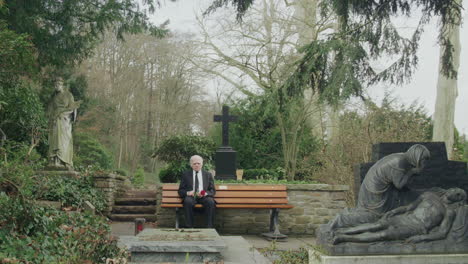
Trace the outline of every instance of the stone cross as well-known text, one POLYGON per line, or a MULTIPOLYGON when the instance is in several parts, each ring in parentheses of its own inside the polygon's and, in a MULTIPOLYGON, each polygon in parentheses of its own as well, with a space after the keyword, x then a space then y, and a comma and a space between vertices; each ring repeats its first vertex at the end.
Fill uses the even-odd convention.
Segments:
POLYGON ((229 116, 229 107, 227 106, 223 106, 222 109, 222 115, 214 115, 214 122, 222 122, 222 146, 229 146, 229 122, 232 122, 237 121, 237 116, 229 116))

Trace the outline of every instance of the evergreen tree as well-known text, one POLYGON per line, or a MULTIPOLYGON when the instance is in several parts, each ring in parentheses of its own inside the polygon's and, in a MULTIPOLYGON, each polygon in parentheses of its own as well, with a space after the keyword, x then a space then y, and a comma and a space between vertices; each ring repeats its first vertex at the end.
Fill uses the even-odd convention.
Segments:
POLYGON ((22 0, 7 0, 4 5, 5 12, 0 12, 0 19, 7 23, 8 29, 20 34, 27 34, 37 50, 38 60, 38 66, 43 67, 49 66, 60 67, 77 63, 89 56, 100 38, 105 31, 112 27, 116 27, 116 34, 122 39, 124 33, 134 33, 147 32, 160 35, 165 31, 148 22, 148 12, 154 11, 155 4, 159 4, 159 0, 144 0, 142 7, 147 7, 149 11, 142 10, 137 1, 127 0, 101 1, 97 0, 67 0, 63 1, 45 0, 26 1, 22 0))
MULTIPOLYGON (((326 0, 321 2, 321 11, 325 14, 332 12, 339 16, 340 30, 327 39, 313 42, 303 48, 304 57, 298 62, 296 72, 286 83, 284 91, 284 100, 293 95, 302 95, 304 88, 318 89, 323 99, 332 102, 337 102, 339 98, 344 98, 354 95, 360 96, 363 89, 368 85, 383 81, 395 84, 401 84, 410 78, 418 62, 417 51, 421 34, 425 25, 434 17, 440 17, 442 21, 441 26, 456 22, 460 15, 461 6, 454 0, 387 0, 373 1, 351 0, 326 0), (422 14, 418 26, 410 38, 403 38, 396 29, 391 19, 399 15, 411 16, 413 10, 421 10, 422 14), (376 72, 370 65, 369 61, 377 59, 383 55, 400 57, 384 71, 376 72), (335 63, 329 54, 334 52, 339 59, 340 63, 335 63)), ((207 14, 222 6, 231 4, 236 8, 239 21, 255 0, 215 0, 205 13, 207 14)), ((438 36, 440 44, 445 47, 443 57, 443 73, 448 76, 456 76, 456 72, 451 63, 453 51, 451 41, 442 34, 438 36)))

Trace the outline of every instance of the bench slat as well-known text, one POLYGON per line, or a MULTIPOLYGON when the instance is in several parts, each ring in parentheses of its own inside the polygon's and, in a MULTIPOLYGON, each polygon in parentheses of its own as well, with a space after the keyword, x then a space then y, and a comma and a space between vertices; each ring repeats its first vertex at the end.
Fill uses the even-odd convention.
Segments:
MULTIPOLYGON (((292 205, 287 205, 283 204, 283 205, 279 204, 275 205, 276 204, 218 204, 217 203, 216 208, 223 208, 227 209, 232 208, 243 209, 241 208, 247 209, 251 208, 255 208, 274 209, 272 208, 287 209, 295 207, 292 205)), ((161 207, 166 208, 182 208, 183 206, 182 204, 178 203, 175 203, 171 204, 162 204, 161 207)), ((195 208, 201 208, 202 206, 201 204, 197 204, 195 208)))
MULTIPOLYGON (((226 190, 235 191, 286 191, 287 189, 286 185, 232 185, 216 184, 214 188, 218 191, 226 190)), ((176 190, 178 190, 179 185, 177 184, 163 184, 163 191, 176 190)))
MULTIPOLYGON (((284 198, 219 198, 215 197, 217 204, 242 204, 240 203, 247 204, 286 204, 288 203, 288 199, 284 198)), ((180 198, 173 198, 163 197, 162 202, 162 204, 171 203, 182 203, 182 199, 180 198)))
MULTIPOLYGON (((216 198, 286 198, 287 196, 287 192, 285 191, 256 191, 258 192, 250 191, 217 191, 216 194, 216 198)), ((162 197, 179 197, 179 195, 177 191, 163 191, 162 197)))

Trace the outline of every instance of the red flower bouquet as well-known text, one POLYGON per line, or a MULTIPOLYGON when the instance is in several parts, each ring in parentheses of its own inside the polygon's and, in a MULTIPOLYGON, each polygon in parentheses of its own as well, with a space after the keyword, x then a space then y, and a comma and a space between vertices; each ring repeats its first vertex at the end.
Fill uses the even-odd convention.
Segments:
POLYGON ((206 191, 204 190, 203 190, 199 192, 194 194, 194 195, 196 199, 204 197, 206 195, 206 191))

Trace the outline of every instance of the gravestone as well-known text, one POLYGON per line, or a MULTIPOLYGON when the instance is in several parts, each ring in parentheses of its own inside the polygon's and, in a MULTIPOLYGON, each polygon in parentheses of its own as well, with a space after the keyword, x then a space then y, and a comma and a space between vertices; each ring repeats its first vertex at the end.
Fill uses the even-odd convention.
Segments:
MULTIPOLYGON (((360 203, 356 207, 344 210, 338 214, 336 218, 327 224, 321 225, 317 232, 317 242, 328 255, 335 256, 356 256, 352 261, 363 261, 363 257, 370 255, 402 255, 421 254, 414 263, 428 263, 431 259, 431 254, 446 254, 448 260, 456 254, 468 254, 468 206, 466 202, 466 194, 468 187, 467 163, 448 160, 445 147, 443 142, 404 142, 402 143, 382 143, 373 145, 372 158, 373 162, 361 164, 355 168, 355 188, 358 195, 361 184, 366 176, 366 187, 360 195, 374 195, 361 197, 371 197, 375 200, 360 199, 360 203), (374 208, 378 205, 384 204, 377 199, 381 199, 385 202, 390 200, 383 200, 395 194, 396 189, 394 184, 399 182, 399 175, 410 175, 410 181, 398 190, 397 202, 401 206, 391 208, 384 212, 375 219, 371 218, 359 217, 370 213, 379 214, 374 208), (430 157, 425 163, 424 169, 416 174, 411 174, 412 168, 408 168, 405 163, 423 155, 413 151, 424 147, 415 145, 425 145, 426 153, 430 151, 430 157), (369 175, 365 175, 377 161, 379 162, 369 175), (389 154, 406 152, 406 154, 389 154), (385 184, 391 184, 388 188, 385 184)), ((351 261, 343 258, 335 258, 340 261, 351 261)), ((335 263, 327 261, 319 263, 335 263)), ((452 263, 468 263, 456 261, 452 263)))
MULTIPOLYGON (((354 169, 354 181, 355 199, 357 202, 357 197, 362 182, 369 168, 382 158, 392 153, 405 152, 414 144, 420 144, 425 146, 430 152, 431 156, 424 169, 419 175, 415 175, 412 181, 408 185, 408 189, 414 190, 423 189, 428 189, 434 187, 439 187, 445 189, 456 187, 463 189, 468 193, 468 174, 466 162, 448 160, 444 142, 397 142, 393 143, 380 143, 372 145, 372 162, 357 165, 354 169)), ((408 196, 403 198, 408 200, 402 204, 406 204, 415 198, 408 192, 408 196)))
POLYGON ((136 236, 121 236, 119 242, 119 246, 124 247, 131 253, 131 261, 137 263, 159 263, 163 262, 180 263, 211 263, 222 262, 223 258, 221 253, 226 247, 224 240, 219 235, 215 229, 145 229, 136 236))
POLYGON ((236 180, 236 152, 233 148, 229 146, 229 122, 233 122, 237 120, 237 116, 229 116, 229 106, 223 106, 222 111, 222 115, 214 115, 214 122, 222 122, 222 146, 218 148, 215 155, 216 179, 227 180, 236 180))

